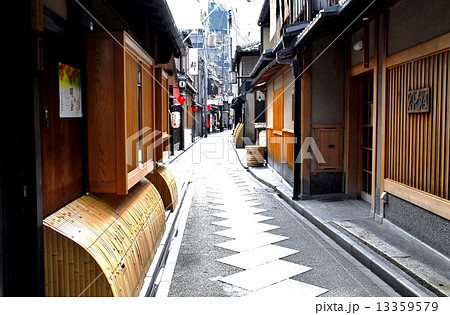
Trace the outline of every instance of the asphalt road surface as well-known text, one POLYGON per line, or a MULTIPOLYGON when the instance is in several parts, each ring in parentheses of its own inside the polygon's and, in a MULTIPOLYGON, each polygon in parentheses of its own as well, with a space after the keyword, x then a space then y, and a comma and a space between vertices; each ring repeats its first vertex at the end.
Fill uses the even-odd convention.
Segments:
POLYGON ((275 296, 312 297, 374 297, 399 296, 394 291, 279 198, 273 191, 256 180, 241 165, 230 142, 230 131, 211 135, 201 140, 167 166, 178 179, 191 182, 183 206, 185 219, 176 236, 180 244, 177 257, 167 290, 164 294, 171 297, 210 297, 243 296, 254 297, 275 296))

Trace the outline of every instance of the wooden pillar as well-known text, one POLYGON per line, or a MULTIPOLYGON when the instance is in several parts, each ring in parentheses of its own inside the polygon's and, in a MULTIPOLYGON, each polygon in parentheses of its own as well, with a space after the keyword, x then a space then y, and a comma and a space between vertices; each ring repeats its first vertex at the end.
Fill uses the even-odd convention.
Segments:
POLYGON ((374 55, 373 62, 374 60, 373 71, 373 111, 373 140, 372 173, 372 202, 371 204, 372 212, 376 212, 376 203, 377 171, 378 166, 377 162, 378 144, 378 83, 378 68, 379 32, 379 15, 377 10, 377 14, 374 21, 374 55))
MULTIPOLYGON (((303 63, 306 70, 303 75, 302 79, 301 112, 301 120, 300 124, 301 132, 301 145, 305 143, 305 139, 311 136, 311 112, 312 90, 312 69, 310 66, 312 58, 312 48, 309 44, 304 51, 303 56, 303 63)), ((311 165, 311 159, 305 159, 301 161, 300 173, 301 172, 301 189, 300 199, 311 199, 310 185, 311 165)))
POLYGON ((301 187, 301 165, 298 160, 297 162, 297 158, 300 154, 301 146, 300 138, 301 140, 301 106, 302 108, 301 99, 301 90, 302 92, 301 84, 301 80, 300 75, 303 70, 303 63, 297 60, 293 64, 293 70, 295 83, 294 88, 294 136, 295 140, 294 145, 294 155, 293 159, 294 163, 294 172, 293 195, 293 200, 298 200, 300 195, 301 187))
MULTIPOLYGON (((42 21, 40 13, 32 14, 32 1, 3 0, 1 4, 0 17, 0 27, 5 31, 13 26, 13 30, 4 32, 3 40, 9 48, 2 51, 5 62, 2 67, 2 73, 6 79, 2 85, 3 97, 14 102, 7 102, 0 110, 0 135, 4 154, 0 155, 0 296, 39 296, 43 295, 42 216, 42 186, 39 99, 38 45, 40 34, 38 29, 32 30, 32 20, 38 19, 42 21), (17 52, 27 52, 26 58, 17 52)), ((42 11, 35 7, 35 11, 42 11)))
POLYGON ((388 24, 389 16, 388 18, 389 11, 385 11, 383 15, 383 40, 381 50, 381 88, 381 152, 380 175, 380 192, 384 192, 385 181, 385 177, 386 139, 386 94, 387 64, 387 56, 386 52, 387 48, 387 40, 388 24))

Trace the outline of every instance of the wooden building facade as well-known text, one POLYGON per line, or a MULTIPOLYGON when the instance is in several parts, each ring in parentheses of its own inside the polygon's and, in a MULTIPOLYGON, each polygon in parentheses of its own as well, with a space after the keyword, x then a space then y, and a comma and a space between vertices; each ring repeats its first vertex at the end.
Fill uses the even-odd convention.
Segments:
POLYGON ((317 7, 319 1, 310 1, 313 10, 308 13, 306 1, 295 1, 294 5, 277 11, 277 22, 270 22, 271 1, 265 1, 260 17, 264 57, 272 60, 259 70, 253 83, 265 90, 269 164, 293 187, 293 198, 305 199, 323 197, 358 198, 367 202, 375 215, 392 223, 449 257, 448 239, 450 235, 449 162, 450 121, 449 80, 450 23, 447 0, 433 1, 433 7, 420 0, 374 1, 346 0, 317 7), (312 159, 304 159, 303 151, 309 153, 312 159), (292 135, 288 133, 292 122, 292 135))
POLYGON ((137 295, 165 228, 165 211, 174 209, 177 202, 176 184, 171 174, 163 167, 158 167, 156 162, 168 155, 169 123, 169 73, 161 69, 183 53, 182 41, 166 3, 160 0, 123 2, 112 0, 56 1, 1 1, 1 26, 19 25, 6 39, 16 47, 4 56, 10 61, 4 72, 12 81, 5 84, 7 98, 16 100, 1 111, 2 139, 10 155, 2 154, 0 167, 0 296, 124 296, 137 295), (152 19, 154 15, 162 16, 159 20, 152 19))

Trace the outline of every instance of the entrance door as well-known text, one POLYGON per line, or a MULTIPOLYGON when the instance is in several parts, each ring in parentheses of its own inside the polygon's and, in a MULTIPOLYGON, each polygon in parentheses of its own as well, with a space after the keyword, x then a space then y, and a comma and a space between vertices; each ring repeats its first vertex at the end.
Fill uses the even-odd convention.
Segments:
POLYGON ((81 49, 84 39, 77 36, 61 35, 52 33, 49 31, 44 33, 44 44, 45 70, 41 73, 40 84, 42 110, 48 118, 48 125, 43 125, 41 130, 42 142, 42 177, 43 211, 45 217, 76 198, 82 195, 83 189, 82 144, 82 118, 61 118, 59 102, 59 71, 65 71, 58 63, 80 69, 84 63, 83 58, 79 58, 85 54, 81 49), (70 46, 69 42, 79 38, 74 49, 65 49, 70 46))
POLYGON ((361 157, 360 161, 361 165, 360 170, 361 168, 361 198, 371 204, 372 198, 372 183, 373 169, 372 165, 373 157, 373 83, 373 76, 372 75, 361 78, 361 88, 360 121, 361 125, 360 129, 361 135, 361 157))

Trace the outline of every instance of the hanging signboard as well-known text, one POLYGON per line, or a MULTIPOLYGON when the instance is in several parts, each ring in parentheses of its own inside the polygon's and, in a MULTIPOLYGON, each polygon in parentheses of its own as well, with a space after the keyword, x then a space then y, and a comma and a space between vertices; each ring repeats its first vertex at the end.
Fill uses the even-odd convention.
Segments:
POLYGON ((59 63, 59 72, 58 70, 59 78, 59 84, 60 106, 60 118, 73 118, 82 117, 81 91, 81 87, 80 70, 62 63, 59 63))
POLYGON ((196 75, 198 75, 198 49, 196 48, 189 48, 189 74, 193 76, 196 75))

